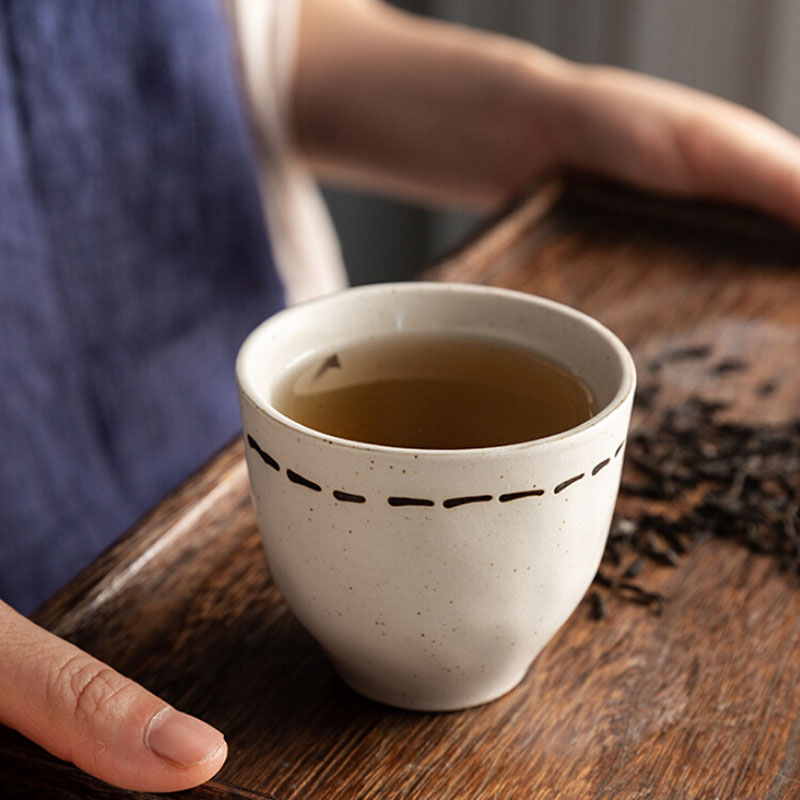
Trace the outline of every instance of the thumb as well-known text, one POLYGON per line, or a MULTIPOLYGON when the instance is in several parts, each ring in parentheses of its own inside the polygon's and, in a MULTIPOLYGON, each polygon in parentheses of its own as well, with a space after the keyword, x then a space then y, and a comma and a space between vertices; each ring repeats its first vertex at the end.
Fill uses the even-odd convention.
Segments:
POLYGON ((216 774, 227 756, 227 747, 222 734, 206 723, 170 707, 154 695, 76 647, 54 636, 0 602, 0 723, 12 727, 54 755, 111 784, 141 791, 176 791, 198 785, 216 774))

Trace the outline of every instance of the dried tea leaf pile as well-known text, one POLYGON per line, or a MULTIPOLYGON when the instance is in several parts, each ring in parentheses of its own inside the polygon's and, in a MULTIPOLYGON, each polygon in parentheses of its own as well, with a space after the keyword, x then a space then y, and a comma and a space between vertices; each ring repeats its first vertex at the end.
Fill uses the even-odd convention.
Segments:
MULTIPOLYGON (((748 425, 722 420, 724 405, 695 397, 663 414, 656 427, 631 434, 626 447, 627 471, 619 494, 625 506, 639 508, 637 514, 615 517, 602 566, 594 582, 622 597, 648 606, 659 613, 664 599, 634 581, 648 561, 675 567, 696 541, 713 536, 734 541, 755 552, 774 558, 782 568, 800 575, 800 417, 782 425, 748 425)), ((605 597, 598 589, 589 595, 594 617, 606 616, 605 597)), ((655 383, 639 396, 640 407, 652 402, 659 388, 655 383)), ((707 348, 679 351, 681 358, 701 358, 707 354, 707 348)), ((726 364, 726 370, 741 369, 741 365, 726 364)), ((766 396, 769 390, 764 385, 759 392, 766 396)))

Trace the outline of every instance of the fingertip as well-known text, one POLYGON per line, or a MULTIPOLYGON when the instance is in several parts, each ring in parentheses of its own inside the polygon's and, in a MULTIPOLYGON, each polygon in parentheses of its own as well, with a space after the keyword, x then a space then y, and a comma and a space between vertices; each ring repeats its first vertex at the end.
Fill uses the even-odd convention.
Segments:
POLYGON ((219 771, 227 757, 227 744, 222 733, 204 721, 166 705, 155 714, 145 728, 144 743, 147 750, 163 762, 167 769, 158 769, 163 786, 158 790, 167 791, 190 788, 206 781, 219 771))
POLYGON ((172 765, 182 768, 200 765, 212 760, 226 743, 222 733, 204 721, 168 706, 166 706, 153 716, 145 731, 145 746, 154 753, 172 765))
POLYGON ((107 783, 130 790, 161 793, 186 790, 202 784, 214 776, 224 764, 228 753, 227 744, 222 733, 204 721, 166 705, 162 702, 150 704, 149 713, 141 714, 136 710, 125 720, 119 720, 115 732, 104 740, 102 750, 89 753, 87 745, 78 748, 72 759, 76 765, 107 783))

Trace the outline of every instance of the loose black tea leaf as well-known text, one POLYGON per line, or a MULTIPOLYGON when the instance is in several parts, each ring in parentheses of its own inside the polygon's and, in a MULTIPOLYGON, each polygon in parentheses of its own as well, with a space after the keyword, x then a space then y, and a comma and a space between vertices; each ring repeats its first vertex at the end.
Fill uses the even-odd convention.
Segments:
POLYGON ((607 605, 604 597, 597 591, 592 591, 589 595, 589 601, 591 605, 591 614, 594 619, 599 620, 604 619, 607 615, 607 605))
POLYGON ((633 561, 632 561, 622 574, 622 577, 628 579, 637 577, 641 573, 645 566, 644 558, 638 557, 633 561))
POLYGON ((711 374, 716 375, 723 375, 727 373, 746 370, 748 364, 740 359, 730 358, 722 361, 714 366, 711 371, 711 374))
POLYGON ((655 373, 660 371, 664 365, 685 361, 701 360, 707 358, 712 352, 711 347, 707 345, 700 345, 683 347, 668 351, 664 353, 659 357, 653 360, 647 365, 648 371, 655 373))
POLYGON ((778 380, 771 380, 765 381, 757 387, 756 392, 760 397, 767 397, 773 395, 779 387, 778 380))

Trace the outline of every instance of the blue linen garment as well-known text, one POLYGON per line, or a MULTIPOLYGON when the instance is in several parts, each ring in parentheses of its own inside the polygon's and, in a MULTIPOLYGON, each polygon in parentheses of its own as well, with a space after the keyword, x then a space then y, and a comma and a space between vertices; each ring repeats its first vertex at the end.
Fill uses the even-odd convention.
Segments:
POLYGON ((228 28, 217 0, 0 0, 0 551, 0 596, 27 614, 106 547, 169 490, 237 432, 239 422, 234 373, 235 352, 248 331, 284 303, 265 230, 228 28))

